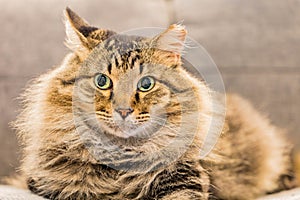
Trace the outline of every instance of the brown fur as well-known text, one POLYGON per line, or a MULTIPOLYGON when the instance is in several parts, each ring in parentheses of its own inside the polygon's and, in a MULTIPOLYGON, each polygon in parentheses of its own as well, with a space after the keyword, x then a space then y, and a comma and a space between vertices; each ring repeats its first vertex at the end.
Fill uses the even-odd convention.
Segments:
POLYGON ((209 125, 208 118, 215 114, 211 109, 210 89, 202 82, 194 78, 181 67, 180 55, 186 33, 185 29, 179 25, 172 25, 163 33, 152 39, 120 35, 112 31, 98 29, 90 26, 68 8, 66 12, 67 44, 73 52, 67 56, 61 65, 35 80, 24 94, 24 108, 16 123, 20 140, 24 147, 24 157, 21 168, 22 176, 27 182, 28 188, 34 193, 52 199, 162 199, 166 200, 177 199, 251 199, 267 193, 283 189, 282 176, 293 176, 289 157, 291 146, 284 138, 282 132, 270 124, 268 120, 253 109, 251 105, 243 99, 235 95, 227 95, 227 109, 226 120, 222 135, 213 151, 204 159, 199 159, 199 153, 202 142, 209 125), (196 136, 192 135, 193 126, 189 126, 187 132, 173 132, 166 126, 148 140, 125 137, 112 120, 116 106, 131 106, 137 124, 142 125, 148 122, 152 116, 150 109, 156 105, 162 105, 168 115, 167 124, 177 127, 184 113, 189 120, 199 119, 196 136), (86 117, 78 122, 74 116, 81 117, 80 110, 91 109, 97 112, 96 119, 106 124, 96 133, 109 138, 123 150, 125 155, 121 154, 119 159, 103 151, 94 153, 85 144, 107 145, 87 127, 94 127, 94 124, 85 124, 86 117), (134 82, 137 75, 149 73, 149 69, 153 76, 166 78, 167 82, 157 80, 152 91, 143 93, 131 88, 125 88, 127 82, 134 82), (93 83, 94 74, 99 71, 105 72, 115 85, 113 89, 98 90, 93 83), (128 171, 112 167, 117 161, 121 167, 125 162, 123 156, 138 152, 145 157, 131 158, 126 162, 140 163, 138 170, 128 171), (85 92, 79 97, 87 101, 76 104, 76 92, 80 89, 85 92), (170 162, 166 164, 163 155, 157 152, 165 147, 170 162), (175 138, 179 137, 178 146, 169 146, 169 141, 175 138), (181 147, 186 149, 185 153, 173 161, 181 147), (168 43, 169 37, 176 38, 177 43, 168 43), (151 67, 146 63, 161 65, 161 68, 151 67), (181 141, 192 138, 191 145, 181 141), (180 97, 181 101, 174 97, 175 93, 180 97), (83 131, 78 134, 78 129, 83 131), (178 77, 175 81, 173 77, 178 77))

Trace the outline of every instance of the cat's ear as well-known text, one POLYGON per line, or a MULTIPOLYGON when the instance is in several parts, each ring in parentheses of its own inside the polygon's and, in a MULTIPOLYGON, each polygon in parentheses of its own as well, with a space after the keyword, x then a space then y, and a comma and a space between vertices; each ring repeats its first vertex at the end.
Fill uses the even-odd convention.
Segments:
POLYGON ((182 54, 185 47, 185 41, 187 32, 184 26, 179 24, 172 24, 174 25, 170 25, 167 30, 166 30, 154 38, 155 43, 155 47, 158 49, 164 50, 165 51, 169 51, 175 53, 176 55, 180 55, 182 54))
POLYGON ((115 32, 108 30, 99 29, 95 27, 91 26, 83 19, 79 16, 73 11, 69 8, 67 7, 64 13, 65 18, 66 38, 66 45, 73 51, 78 52, 82 52, 89 51, 99 44, 102 41, 106 39, 112 35, 116 33, 115 32))

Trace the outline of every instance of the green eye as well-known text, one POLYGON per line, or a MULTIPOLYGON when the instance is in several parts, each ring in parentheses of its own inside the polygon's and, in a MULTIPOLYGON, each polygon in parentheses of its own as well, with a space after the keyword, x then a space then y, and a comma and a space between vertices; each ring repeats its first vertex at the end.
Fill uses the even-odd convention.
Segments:
POLYGON ((138 90, 143 91, 141 92, 146 92, 150 90, 154 87, 155 83, 155 82, 154 78, 153 78, 149 76, 145 77, 144 77, 140 79, 137 85, 138 90))
POLYGON ((111 79, 107 76, 103 74, 99 74, 95 76, 95 85, 99 88, 103 90, 105 90, 111 88, 112 84, 112 83, 111 79))

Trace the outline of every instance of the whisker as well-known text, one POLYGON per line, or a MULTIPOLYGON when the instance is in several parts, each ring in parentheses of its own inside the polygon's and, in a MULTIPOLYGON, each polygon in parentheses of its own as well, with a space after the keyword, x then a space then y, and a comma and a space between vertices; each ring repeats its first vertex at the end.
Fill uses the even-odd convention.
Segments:
POLYGON ((100 115, 111 117, 113 116, 110 114, 105 113, 107 112, 96 111, 93 113, 100 115))

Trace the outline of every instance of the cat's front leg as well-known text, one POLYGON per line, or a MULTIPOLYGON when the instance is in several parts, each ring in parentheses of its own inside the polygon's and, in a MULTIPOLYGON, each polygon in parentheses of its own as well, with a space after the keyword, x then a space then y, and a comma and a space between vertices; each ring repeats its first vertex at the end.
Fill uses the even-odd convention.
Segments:
POLYGON ((209 177, 206 171, 202 167, 199 162, 181 161, 173 166, 164 170, 157 174, 154 180, 151 185, 150 192, 151 199, 168 200, 208 200, 209 194, 209 188, 210 182, 209 177))
POLYGON ((209 193, 205 192, 201 192, 193 190, 187 189, 186 190, 176 191, 162 198, 162 200, 208 200, 209 193))

